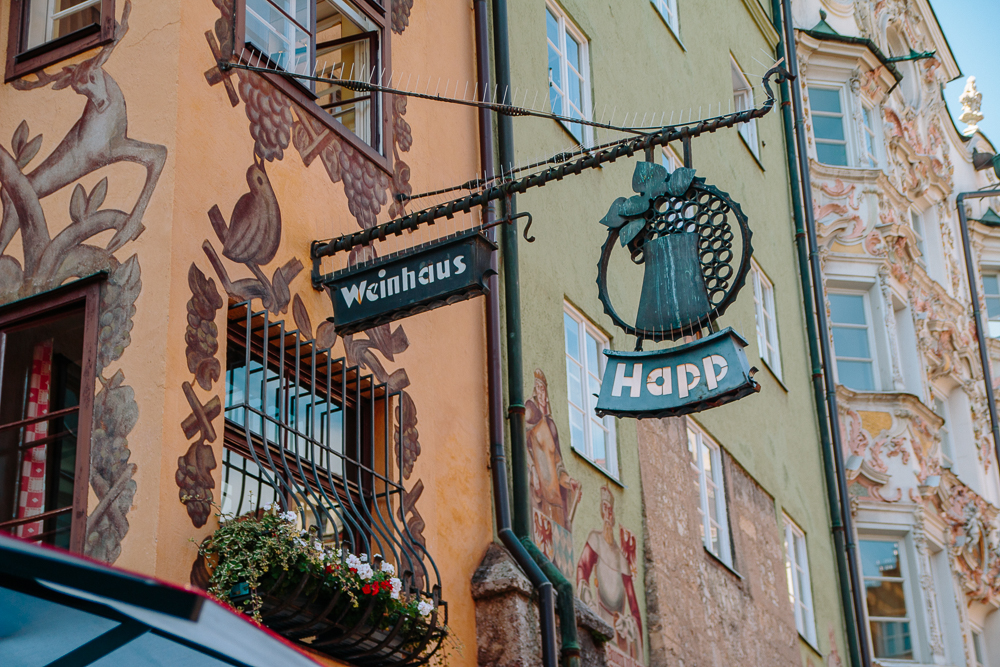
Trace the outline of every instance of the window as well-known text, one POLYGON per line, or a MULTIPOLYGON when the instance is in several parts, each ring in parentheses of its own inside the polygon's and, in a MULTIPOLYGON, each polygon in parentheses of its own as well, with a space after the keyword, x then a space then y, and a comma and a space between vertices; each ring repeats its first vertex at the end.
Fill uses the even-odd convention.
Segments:
MULTIPOLYGON (((735 61, 731 61, 731 71, 735 111, 739 112, 754 109, 753 94, 753 88, 735 61)), ((738 132, 754 155, 758 156, 757 127, 756 118, 738 125, 738 132)))
POLYGON ((756 317, 756 325, 758 349, 761 358, 772 370, 780 380, 781 374, 781 365, 776 323, 773 285, 757 264, 753 263, 751 269, 756 317))
POLYGON ((873 168, 878 166, 878 162, 876 150, 877 144, 875 130, 874 111, 866 106, 862 105, 863 152, 863 153, 868 166, 873 168))
MULTIPOLYGON (((311 75, 319 71, 326 77, 378 82, 389 68, 383 56, 384 17, 367 13, 351 0, 245 0, 243 20, 245 44, 256 54, 248 60, 254 64, 258 55, 266 60, 270 67, 292 73, 311 75)), ((301 98, 304 89, 309 99, 364 143, 378 151, 382 150, 382 115, 379 110, 381 94, 353 91, 341 86, 297 79, 291 89, 301 98)))
POLYGON ((942 465, 946 467, 951 468, 953 464, 954 458, 950 427, 950 421, 947 407, 947 403, 935 395, 933 399, 935 413, 945 421, 939 431, 941 460, 942 465))
POLYGON ((566 345, 566 355, 571 447, 614 477, 618 476, 616 443, 613 417, 598 418, 594 411, 606 362, 602 351, 609 348, 609 340, 602 334, 579 313, 567 305, 564 312, 564 329, 566 345))
POLYGON ((901 554, 902 546, 901 541, 861 539, 859 543, 872 646, 875 658, 914 660, 910 612, 906 591, 907 585, 905 568, 901 554))
POLYGON ((825 164, 844 166, 848 166, 848 156, 841 91, 837 89, 813 87, 808 88, 813 129, 818 161, 825 164))
POLYGON ((975 663, 974 667, 987 667, 986 658, 985 660, 986 653, 983 636, 981 631, 973 629, 972 634, 975 663))
POLYGON ((812 644, 816 644, 816 635, 805 536, 789 517, 784 516, 784 534, 786 554, 786 572, 790 601, 794 610, 797 631, 812 644))
MULTIPOLYGON (((559 9, 549 4, 546 9, 546 27, 547 37, 550 103, 552 113, 570 118, 590 120, 588 42, 559 9)), ((568 121, 565 126, 581 145, 588 146, 592 144, 590 127, 568 121)))
POLYGON ((6 76, 7 81, 40 69, 94 47, 112 41, 115 26, 114 21, 101 19, 114 16, 114 0, 12 0, 8 38, 8 46, 6 76))
POLYGON ((873 354, 873 343, 871 327, 868 318, 869 311, 866 293, 831 293, 828 295, 830 306, 830 316, 838 381, 845 386, 857 390, 875 390, 875 362, 873 354))
POLYGON ((28 540, 81 552, 84 548, 90 466, 89 446, 93 397, 99 284, 94 283, 38 297, 0 311, 0 347, 3 351, 0 376, 0 530, 28 540))
POLYGON ((727 565, 732 566, 732 559, 722 467, 721 450, 713 440, 689 419, 688 424, 688 448, 694 479, 694 485, 699 495, 699 512, 702 522, 704 547, 727 565))
POLYGON ((678 168, 683 167, 683 161, 670 145, 662 147, 661 164, 671 173, 678 168))
POLYGON ((918 263, 926 269, 927 246, 925 240, 925 232, 923 220, 923 216, 915 210, 911 210, 910 215, 912 229, 916 238, 917 245, 920 255, 917 259, 918 263))
POLYGON ((673 31, 675 35, 679 35, 679 23, 677 9, 677 0, 650 0, 668 26, 673 31))
POLYGON ((994 272, 992 273, 984 273, 982 276, 983 287, 987 313, 988 317, 988 333, 990 337, 1000 337, 1000 275, 994 272))

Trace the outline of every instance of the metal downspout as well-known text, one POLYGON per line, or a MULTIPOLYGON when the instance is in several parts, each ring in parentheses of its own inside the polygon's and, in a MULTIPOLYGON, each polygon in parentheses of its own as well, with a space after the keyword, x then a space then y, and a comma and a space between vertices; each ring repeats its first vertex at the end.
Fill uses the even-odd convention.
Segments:
POLYGON ((1000 427, 998 423, 994 389, 993 388, 991 367, 979 299, 978 288, 976 283, 975 268, 972 256, 967 217, 965 211, 964 202, 965 198, 974 199, 980 199, 992 196, 1000 196, 1000 189, 993 189, 971 192, 959 193, 956 197, 956 204, 959 214, 961 232, 970 293, 983 372, 995 452, 998 461, 1000 461, 1000 427))
POLYGON ((852 515, 843 464, 843 452, 835 385, 832 374, 823 370, 830 368, 832 362, 823 286, 810 183, 810 175, 802 110, 802 102, 798 79, 798 67, 790 5, 788 0, 771 0, 774 25, 783 39, 779 46, 779 59, 787 46, 787 68, 797 85, 791 86, 785 81, 781 85, 782 108, 796 232, 796 239, 804 301, 815 398, 819 422, 832 531, 835 544, 843 612, 852 666, 871 667, 871 653, 864 621, 865 617, 865 602, 859 573, 852 515), (805 213, 807 233, 803 228, 803 212, 805 213), (792 135, 795 141, 794 145, 788 140, 792 135))
MULTIPOLYGON (((555 616, 555 592, 552 584, 512 529, 504 437, 499 280, 497 274, 497 255, 494 251, 490 262, 494 273, 489 279, 489 290, 486 297, 486 318, 488 381, 488 403, 491 464, 497 532, 500 539, 531 582, 538 594, 543 667, 557 667, 557 655, 555 616)), ((485 0, 475 0, 474 6, 477 53, 477 76, 485 91, 489 91, 491 79, 489 62, 488 13, 485 0)), ((494 175, 492 119, 489 110, 481 108, 479 114, 481 163, 484 176, 494 175)), ((502 45, 503 53, 496 49, 498 79, 502 71, 504 84, 509 86, 509 60, 507 34, 506 7, 502 7, 502 27, 496 27, 499 11, 494 6, 495 38, 502 45)), ((514 159, 510 117, 498 116, 501 164, 510 164, 514 159)), ((509 231, 513 234, 514 268, 516 278, 516 227, 503 224, 503 255, 506 266, 508 257, 509 231)), ((523 497, 527 500, 527 488, 522 479, 519 484, 517 469, 518 456, 514 454, 515 497, 518 484, 525 487, 523 497)), ((495 208, 491 205, 483 211, 489 223, 495 218, 495 208)), ((512 450, 516 451, 514 442, 515 422, 511 420, 512 450)), ((519 371, 515 385, 520 393, 523 381, 519 371)), ((520 425, 521 443, 523 451, 523 404, 520 425)), ((520 364, 520 341, 518 328, 517 359, 520 364)), ((510 292, 508 291, 508 314, 511 310, 510 292)), ((509 365, 514 353, 513 347, 508 354, 509 365)), ((514 214, 512 201, 511 210, 505 211, 509 216, 514 214)), ((491 228, 490 235, 494 237, 496 228, 491 228)), ((513 304, 519 309, 519 298, 513 304)), ((521 453, 521 466, 525 465, 521 453)))

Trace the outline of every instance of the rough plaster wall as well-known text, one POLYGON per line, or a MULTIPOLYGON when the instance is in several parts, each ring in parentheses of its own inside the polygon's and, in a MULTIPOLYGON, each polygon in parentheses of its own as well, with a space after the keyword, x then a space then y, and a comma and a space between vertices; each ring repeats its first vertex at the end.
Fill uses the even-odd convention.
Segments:
POLYGON ((726 665, 789 667, 800 664, 797 634, 786 590, 782 541, 777 524, 773 499, 750 478, 743 469, 724 453, 724 470, 730 525, 739 577, 717 562, 702 546, 697 496, 693 487, 686 446, 686 430, 683 418, 639 421, 639 448, 645 509, 644 518, 647 617, 649 630, 649 667, 712 667, 726 665))

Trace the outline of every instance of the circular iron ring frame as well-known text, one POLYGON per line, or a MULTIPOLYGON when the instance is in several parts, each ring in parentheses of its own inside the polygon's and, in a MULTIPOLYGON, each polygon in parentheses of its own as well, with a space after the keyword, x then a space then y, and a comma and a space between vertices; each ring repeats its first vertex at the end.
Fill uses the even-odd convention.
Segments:
MULTIPOLYGON (((750 261, 753 251, 751 242, 752 232, 749 227, 747 217, 742 211, 740 204, 732 199, 728 194, 711 185, 706 185, 702 179, 696 179, 683 197, 673 197, 666 195, 667 199, 688 200, 695 202, 703 193, 727 202, 738 223, 742 237, 743 247, 739 268, 733 277, 732 283, 721 300, 701 318, 682 328, 651 330, 640 330, 624 321, 618 314, 611 302, 607 286, 607 270, 611 254, 615 247, 619 237, 620 229, 611 229, 603 246, 598 268, 597 284, 599 289, 599 297, 605 312, 624 333, 637 337, 640 340, 659 342, 666 340, 677 340, 709 326, 712 321, 723 315, 743 287, 750 268, 750 261)), ((654 220, 657 215, 655 203, 663 197, 657 197, 651 204, 654 220)), ((704 266, 701 261, 699 256, 699 265, 704 266)))

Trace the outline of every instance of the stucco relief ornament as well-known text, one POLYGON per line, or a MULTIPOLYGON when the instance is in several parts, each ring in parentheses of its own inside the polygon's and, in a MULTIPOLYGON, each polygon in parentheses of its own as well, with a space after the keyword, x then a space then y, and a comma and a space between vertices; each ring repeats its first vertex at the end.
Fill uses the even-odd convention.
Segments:
POLYGON ((976 80, 974 76, 970 76, 967 80, 966 85, 960 98, 960 102, 962 106, 963 112, 958 119, 969 126, 963 131, 963 135, 970 136, 974 134, 978 131, 978 123, 982 121, 984 117, 980 110, 982 99, 982 94, 976 89, 976 80))
POLYGON ((693 168, 679 168, 670 173, 658 163, 638 162, 632 179, 634 197, 618 197, 601 223, 609 229, 598 266, 597 288, 605 311, 619 328, 637 338, 636 352, 605 351, 610 360, 596 408, 597 415, 660 417, 687 414, 736 400, 760 390, 743 351, 747 341, 730 328, 717 332, 715 322, 735 299, 748 274, 752 252, 750 228, 740 206, 726 194, 695 175, 693 168), (634 323, 625 321, 612 302, 608 287, 609 269, 630 278, 628 265, 643 267, 642 285, 634 323), (671 349, 641 352, 643 341, 678 340, 701 332, 707 328, 711 335, 671 349), (612 255, 617 247, 626 248, 630 257, 613 264, 612 255))

